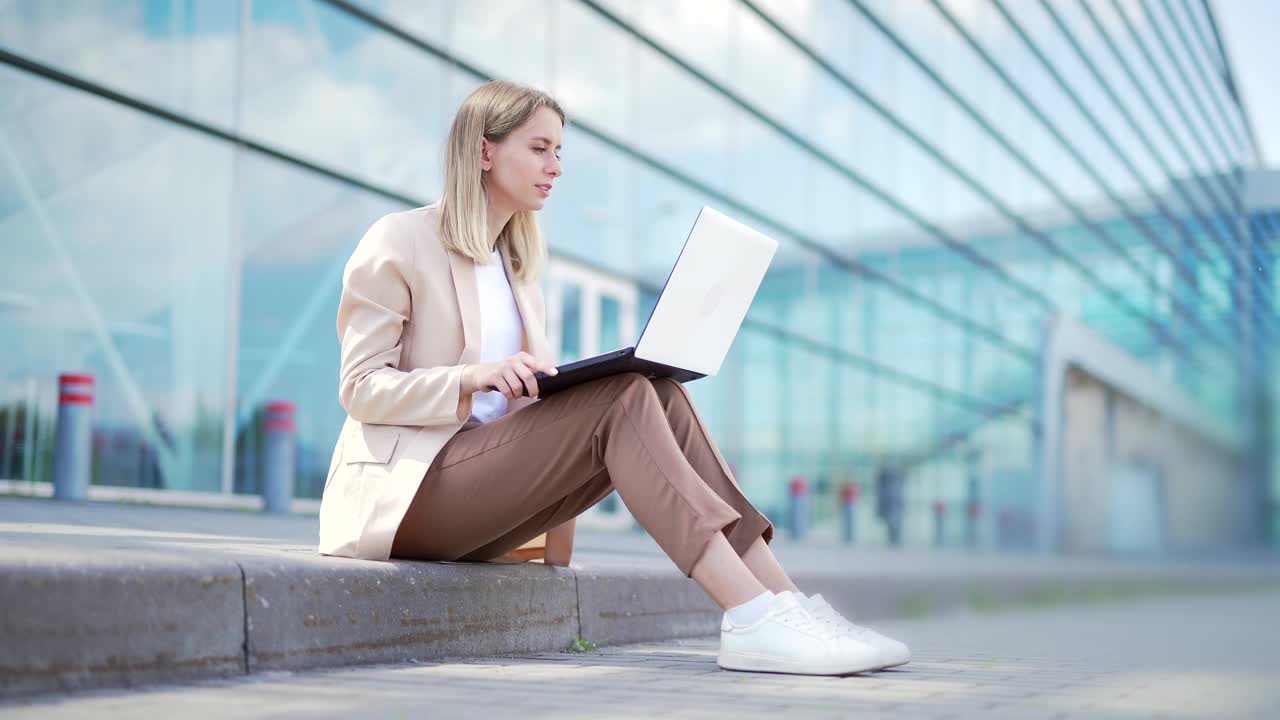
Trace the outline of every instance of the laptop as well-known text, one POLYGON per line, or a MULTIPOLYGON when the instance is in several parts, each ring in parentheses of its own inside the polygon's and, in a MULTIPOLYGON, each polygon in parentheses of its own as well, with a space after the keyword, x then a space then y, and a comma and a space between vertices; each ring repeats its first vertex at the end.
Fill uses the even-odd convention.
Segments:
POLYGON ((535 374, 542 399, 577 384, 626 372, 639 372, 651 378, 671 378, 683 383, 717 374, 778 247, 778 242, 706 205, 700 211, 636 345, 558 366, 556 375, 535 374))

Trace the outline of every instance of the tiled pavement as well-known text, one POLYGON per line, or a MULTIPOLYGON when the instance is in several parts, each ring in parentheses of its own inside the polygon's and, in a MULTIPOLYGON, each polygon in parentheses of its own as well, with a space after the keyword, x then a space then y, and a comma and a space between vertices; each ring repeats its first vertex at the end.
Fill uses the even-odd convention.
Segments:
POLYGON ((877 622, 873 626, 910 644, 914 661, 898 669, 839 678, 829 678, 726 672, 715 667, 715 638, 602 648, 586 653, 559 653, 298 673, 268 673, 229 680, 128 692, 102 691, 0 706, 0 718, 126 718, 182 716, 183 720, 229 716, 250 718, 321 717, 439 718, 456 717, 586 718, 749 717, 1038 718, 1280 718, 1280 590, 1154 598, 1121 602, 953 615, 877 622))

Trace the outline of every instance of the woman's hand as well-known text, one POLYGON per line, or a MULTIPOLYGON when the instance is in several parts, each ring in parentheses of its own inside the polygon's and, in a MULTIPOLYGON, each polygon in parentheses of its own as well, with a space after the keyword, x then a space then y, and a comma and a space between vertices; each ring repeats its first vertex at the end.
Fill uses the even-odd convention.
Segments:
POLYGON ((538 387, 534 373, 540 371, 550 375, 556 375, 557 371, 554 365, 542 362, 525 352, 521 352, 492 363, 468 365, 463 372, 463 390, 466 394, 497 389, 510 401, 523 396, 523 388, 527 388, 530 398, 538 397, 538 387))

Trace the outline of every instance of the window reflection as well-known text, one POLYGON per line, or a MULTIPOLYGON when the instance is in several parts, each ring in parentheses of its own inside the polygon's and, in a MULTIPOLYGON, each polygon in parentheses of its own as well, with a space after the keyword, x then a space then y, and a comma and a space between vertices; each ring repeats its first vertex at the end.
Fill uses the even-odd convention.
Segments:
POLYGON ((1203 87, 1194 67, 1221 69, 1202 45, 1209 19, 1201 2, 1130 17, 1151 60, 1107 4, 1053 4, 1086 56, 1082 59, 1039 4, 1008 5, 1089 110, 1079 111, 989 3, 956 11, 957 20, 1054 122, 1071 144, 1065 148, 933 7, 867 0, 871 18, 843 0, 757 3, 761 10, 830 62, 880 109, 828 76, 740 2, 602 2, 606 9, 713 80, 707 83, 576 0, 360 0, 357 4, 429 46, 406 43, 328 2, 125 1, 68 3, 12 2, 0 5, 0 42, 13 53, 279 150, 276 159, 15 69, 1 69, 0 237, 10 239, 0 269, 0 330, 14 341, 0 360, 0 477, 49 478, 58 370, 81 370, 98 377, 93 469, 95 484, 253 494, 261 490, 263 407, 283 399, 297 406, 297 496, 318 498, 344 412, 335 398, 337 350, 332 324, 343 265, 363 232, 381 215, 439 193, 443 143, 453 107, 483 79, 436 56, 436 49, 488 74, 549 88, 567 108, 565 174, 541 221, 555 261, 590 273, 546 279, 550 333, 564 362, 634 342, 700 207, 709 203, 778 239, 781 246, 719 376, 689 387, 746 492, 776 519, 785 514, 787 481, 804 476, 817 493, 816 526, 831 529, 838 487, 849 480, 871 487, 880 468, 906 467, 911 538, 927 544, 932 501, 960 502, 969 490, 968 450, 981 450, 981 486, 995 508, 984 534, 991 542, 1028 543, 1033 536, 1036 357, 1049 311, 1003 279, 1005 273, 1179 384, 1227 423, 1239 423, 1236 369, 1176 311, 1174 298, 1210 328, 1234 323, 1230 252, 1217 239, 1233 237, 1238 186, 1214 176, 1239 162, 1242 119, 1221 85, 1203 87), (1177 242, 1191 260, 1189 281, 1114 207, 1113 194, 1138 208, 1141 224, 1177 242), (1189 345, 1180 357, 1090 279, 1127 298, 1189 345), (1175 181, 1199 207, 1185 217, 1162 218, 1144 204, 1175 181), (874 24, 877 18, 977 112, 975 120, 874 24), (1106 229, 1156 282, 1126 266, 1069 205, 1106 229), (975 264, 939 240, 940 234, 972 248, 996 266, 975 264), (1071 267, 1031 236, 1039 232, 1087 270, 1071 267), (1135 173, 1088 120, 1092 116, 1125 151, 1135 173), (817 150, 808 150, 755 114, 777 122, 817 150), (726 87, 752 107, 738 107, 713 86, 726 87), (1086 59, 1115 91, 1103 91, 1086 59), (1175 41, 1172 59, 1156 33, 1175 41))

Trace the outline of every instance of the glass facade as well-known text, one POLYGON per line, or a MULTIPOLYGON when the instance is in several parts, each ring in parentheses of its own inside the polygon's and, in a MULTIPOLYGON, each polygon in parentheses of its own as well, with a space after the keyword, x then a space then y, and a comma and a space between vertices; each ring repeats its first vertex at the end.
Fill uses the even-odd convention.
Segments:
POLYGON ((1245 173, 1258 156, 1204 0, 1047 2, 978 0, 14 0, 0 5, 0 335, 0 478, 48 480, 58 372, 95 374, 94 484, 256 494, 265 403, 286 399, 297 405, 298 495, 318 498, 343 412, 337 401, 338 347, 333 324, 343 265, 365 229, 383 213, 434 202, 441 185, 443 144, 454 108, 487 78, 513 79, 552 91, 568 111, 561 181, 541 217, 554 259, 547 281, 550 334, 566 361, 633 342, 700 206, 710 204, 777 239, 781 247, 719 377, 688 386, 748 495, 783 525, 790 481, 801 477, 813 491, 814 531, 836 534, 841 487, 858 483, 861 538, 884 543, 874 504, 881 469, 903 472, 906 544, 934 543, 935 512, 947 518, 940 542, 1012 547, 1031 542, 1038 499, 1040 361, 1046 321, 1058 312, 1084 323, 1193 397, 1202 412, 1239 429, 1256 421, 1246 402, 1265 381, 1274 317, 1276 213, 1246 211, 1245 173))

